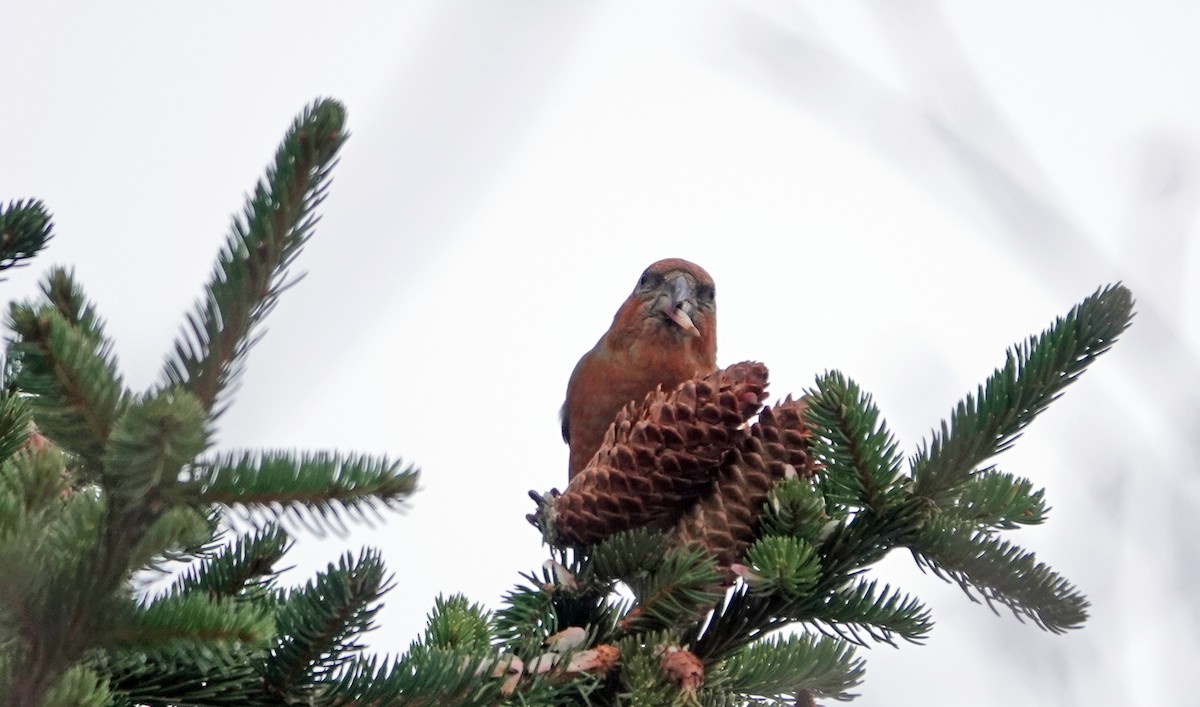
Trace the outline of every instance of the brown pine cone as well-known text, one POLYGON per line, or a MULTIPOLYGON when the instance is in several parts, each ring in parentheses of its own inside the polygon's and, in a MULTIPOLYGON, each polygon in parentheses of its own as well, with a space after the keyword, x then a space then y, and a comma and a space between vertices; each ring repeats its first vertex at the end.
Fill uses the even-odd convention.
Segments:
POLYGON ((724 570, 739 559, 756 537, 758 517, 773 485, 792 473, 811 478, 814 472, 814 463, 807 450, 809 433, 803 419, 805 402, 789 398, 762 410, 757 421, 741 439, 737 448, 727 455, 710 491, 698 500, 680 519, 676 529, 676 539, 681 544, 697 545, 713 553, 724 570))
POLYGON ((687 381, 671 392, 653 391, 639 404, 629 403, 617 416, 595 456, 571 482, 564 494, 550 501, 556 545, 590 545, 617 532, 640 526, 668 528, 710 489, 724 459, 746 438, 744 423, 761 409, 768 371, 762 363, 743 362, 697 380, 687 381))

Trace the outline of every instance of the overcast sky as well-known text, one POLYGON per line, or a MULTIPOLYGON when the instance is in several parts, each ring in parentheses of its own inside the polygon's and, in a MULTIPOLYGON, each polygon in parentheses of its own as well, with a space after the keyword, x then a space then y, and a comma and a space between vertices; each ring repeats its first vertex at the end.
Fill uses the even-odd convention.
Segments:
POLYGON ((1014 536, 1079 585, 1094 602, 1086 629, 1058 637, 979 607, 897 554, 879 572, 927 601, 938 622, 927 645, 871 649, 860 705, 1186 705, 1200 692, 1197 583, 1200 296, 1196 211, 1200 192, 1200 5, 1182 0, 1040 0, 941 7, 931 0, 778 3, 697 1, 584 3, 426 1, 397 3, 8 3, 1 21, 0 199, 42 197, 55 215, 57 236, 46 253, 2 285, 5 299, 27 296, 51 263, 71 264, 105 316, 127 379, 138 390, 152 383, 228 229, 294 115, 319 95, 346 102, 351 133, 316 235, 297 265, 310 274, 277 308, 219 431, 220 448, 334 448, 400 456, 424 469, 410 512, 347 538, 304 542, 288 557, 297 583, 348 549, 377 544, 398 580, 370 643, 379 652, 401 652, 420 630, 436 593, 460 592, 495 609, 503 592, 547 556, 523 515, 533 509, 525 492, 565 485, 567 455, 556 420, 571 367, 602 333, 646 264, 670 255, 700 262, 719 283, 719 363, 761 359, 771 368, 773 393, 800 392, 820 371, 837 367, 869 389, 908 451, 1003 360, 1004 347, 1042 329, 1099 286, 1121 279, 1135 291, 1140 316, 1128 336, 1034 425, 1000 466, 1045 486, 1053 511, 1047 524, 1014 536))

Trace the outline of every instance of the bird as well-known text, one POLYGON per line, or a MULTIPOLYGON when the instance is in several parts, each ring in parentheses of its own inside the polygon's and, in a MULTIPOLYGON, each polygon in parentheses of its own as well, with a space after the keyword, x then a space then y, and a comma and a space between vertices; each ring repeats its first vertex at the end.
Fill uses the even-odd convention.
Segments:
POLYGON ((611 326, 590 350, 581 357, 570 377, 561 413, 562 437, 569 446, 568 483, 585 468, 604 440, 608 428, 621 408, 631 402, 638 402, 659 386, 666 390, 716 371, 716 319, 715 286, 710 274, 698 265, 679 258, 669 258, 653 263, 643 271, 634 289, 615 314, 611 326))

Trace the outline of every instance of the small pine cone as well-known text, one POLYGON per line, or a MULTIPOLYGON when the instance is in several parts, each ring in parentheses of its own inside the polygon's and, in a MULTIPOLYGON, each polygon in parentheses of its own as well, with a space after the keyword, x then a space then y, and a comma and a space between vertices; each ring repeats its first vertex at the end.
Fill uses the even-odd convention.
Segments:
POLYGON ((709 488, 724 458, 745 437, 744 423, 760 410, 767 381, 767 368, 760 363, 744 362, 695 380, 686 381, 670 393, 655 389, 639 404, 630 403, 618 413, 602 444, 585 469, 575 476, 564 493, 551 501, 556 545, 589 545, 620 531, 642 526, 668 527, 709 488))
POLYGON ((660 667, 672 683, 686 694, 694 694, 704 682, 704 666, 701 660, 692 652, 683 648, 672 646, 662 650, 660 656, 660 667))
POLYGON ((792 473, 812 477, 814 464, 807 450, 809 434, 803 418, 806 403, 789 398, 763 410, 737 449, 727 455, 711 490, 688 510, 676 527, 676 539, 681 544, 697 545, 714 554, 719 564, 727 572, 727 581, 733 581, 727 569, 738 560, 757 536, 758 517, 773 485, 792 473))

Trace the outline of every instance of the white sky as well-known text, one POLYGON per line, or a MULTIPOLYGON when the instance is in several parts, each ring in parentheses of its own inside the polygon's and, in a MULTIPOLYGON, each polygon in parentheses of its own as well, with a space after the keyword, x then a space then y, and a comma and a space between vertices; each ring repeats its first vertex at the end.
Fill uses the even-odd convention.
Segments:
POLYGON ((990 613, 896 555, 880 571, 928 602, 939 621, 927 646, 872 649, 860 705, 1181 705, 1198 690, 1197 451, 1197 206, 1200 193, 1200 5, 1184 1, 1029 1, 944 8, 928 0, 844 2, 474 3, 429 0, 385 5, 296 2, 169 4, 12 3, 1 15, 0 199, 40 196, 55 214, 58 235, 44 255, 3 284, 5 299, 27 295, 51 263, 71 263, 104 314, 129 383, 147 387, 208 273, 229 224, 296 112, 318 95, 346 102, 352 130, 316 235, 298 265, 310 275, 277 308, 220 430, 220 448, 334 448, 403 456, 425 470, 411 512, 349 538, 303 542, 290 556, 295 582, 362 543, 378 545, 399 581, 370 640, 377 651, 400 652, 419 631, 436 593, 459 591, 494 608, 505 590, 546 557, 526 520, 528 490, 564 486, 566 457, 555 419, 572 365, 597 339, 647 263, 680 256, 704 265, 719 283, 721 364, 755 357, 771 366, 773 393, 800 392, 822 369, 840 368, 871 392, 908 450, 1003 359, 1004 347, 1041 329, 1103 283, 1123 279, 1139 297, 1139 319, 1123 341, 1037 423, 1000 465, 1045 485, 1053 511, 1048 524, 1013 537, 1075 581, 1095 604, 1088 628, 1060 638, 990 613))

